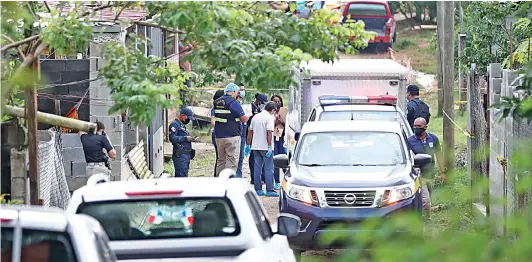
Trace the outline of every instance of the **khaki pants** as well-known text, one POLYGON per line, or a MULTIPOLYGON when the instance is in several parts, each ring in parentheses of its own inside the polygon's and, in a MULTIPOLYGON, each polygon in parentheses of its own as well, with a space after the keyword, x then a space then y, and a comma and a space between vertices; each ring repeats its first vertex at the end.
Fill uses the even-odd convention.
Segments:
POLYGON ((425 214, 426 218, 430 218, 431 200, 431 196, 433 192, 433 188, 434 178, 425 178, 427 179, 422 179, 422 197, 423 213, 425 214))
POLYGON ((239 135, 234 137, 224 138, 216 138, 216 147, 218 158, 216 164, 216 177, 218 177, 221 172, 225 169, 231 169, 236 172, 238 165, 239 158, 240 154, 241 138, 239 135))
POLYGON ((110 177, 111 173, 109 169, 106 167, 104 163, 87 163, 86 171, 86 175, 91 176, 97 174, 106 174, 108 177, 110 182, 110 177))

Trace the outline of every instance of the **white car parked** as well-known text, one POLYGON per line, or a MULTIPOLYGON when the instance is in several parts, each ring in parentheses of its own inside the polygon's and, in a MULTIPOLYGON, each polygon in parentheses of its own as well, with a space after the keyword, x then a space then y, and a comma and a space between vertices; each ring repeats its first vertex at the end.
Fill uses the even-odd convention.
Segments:
POLYGON ((66 215, 64 211, 59 209, 36 206, 8 205, 1 205, 1 256, 0 261, 26 262, 33 261, 91 262, 111 262, 116 261, 116 257, 108 244, 109 239, 100 224, 93 218, 86 215, 66 215))
POLYGON ((82 213, 94 217, 103 225, 111 241, 110 245, 117 255, 119 260, 137 261, 141 260, 152 261, 247 261, 250 257, 254 261, 296 261, 293 252, 289 247, 287 237, 295 236, 299 230, 300 224, 299 218, 286 214, 278 216, 278 230, 272 230, 265 211, 254 191, 243 179, 235 178, 167 178, 157 179, 98 183, 97 179, 74 192, 67 210, 69 214, 82 213))

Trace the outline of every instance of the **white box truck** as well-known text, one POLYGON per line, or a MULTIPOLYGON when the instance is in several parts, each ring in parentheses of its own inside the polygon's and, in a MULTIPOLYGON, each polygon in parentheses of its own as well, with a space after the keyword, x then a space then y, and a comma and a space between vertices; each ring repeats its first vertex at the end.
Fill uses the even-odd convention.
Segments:
POLYGON ((406 113, 407 95, 407 82, 409 71, 406 67, 390 59, 343 59, 330 63, 319 60, 312 60, 301 65, 301 70, 294 70, 294 85, 289 86, 289 105, 286 123, 285 136, 286 147, 290 158, 295 147, 296 139, 296 133, 300 132, 303 125, 307 120, 313 107, 319 104, 319 97, 327 95, 336 96, 368 96, 391 95, 397 97, 397 106, 406 113))

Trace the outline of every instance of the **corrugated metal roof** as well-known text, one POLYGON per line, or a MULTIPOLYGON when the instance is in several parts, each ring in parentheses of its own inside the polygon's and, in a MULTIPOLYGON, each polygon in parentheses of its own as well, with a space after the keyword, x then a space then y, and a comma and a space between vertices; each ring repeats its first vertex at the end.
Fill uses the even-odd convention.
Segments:
POLYGON ((401 76, 405 78, 408 76, 408 68, 390 59, 341 59, 336 61, 333 63, 329 63, 318 60, 311 60, 308 64, 303 62, 300 66, 306 70, 310 70, 310 76, 315 77, 326 76, 324 77, 347 76, 366 76, 371 75, 394 76, 401 76))
MULTIPOLYGON (((135 21, 140 20, 146 16, 146 11, 140 8, 129 8, 122 11, 120 15, 120 19, 135 20, 135 21)), ((112 8, 108 8, 97 12, 89 18, 92 20, 114 20, 115 16, 117 15, 121 8, 116 7, 112 8)), ((52 9, 58 8, 59 1, 47 1, 48 6, 52 9)), ((62 12, 70 12, 74 7, 66 5, 61 8, 62 12)), ((87 6, 91 6, 91 2, 84 2, 87 6)), ((38 2, 44 5, 43 0, 38 2)), ((96 4, 99 5, 104 5, 102 4, 96 4)), ((100 2, 103 3, 105 2, 100 2)))

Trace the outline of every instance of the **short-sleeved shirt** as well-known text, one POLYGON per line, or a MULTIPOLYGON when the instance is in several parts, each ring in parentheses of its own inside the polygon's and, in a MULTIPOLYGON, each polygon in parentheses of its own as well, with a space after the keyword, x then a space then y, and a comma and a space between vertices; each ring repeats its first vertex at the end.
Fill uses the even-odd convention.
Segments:
POLYGON ((407 120, 410 125, 410 126, 413 130, 414 126, 415 117, 414 114, 417 107, 417 103, 422 100, 418 99, 420 98, 414 98, 407 103, 407 120))
POLYGON ((414 154, 427 154, 432 156, 432 163, 423 168, 425 170, 430 171, 434 170, 435 152, 441 152, 441 146, 439 140, 437 136, 426 131, 425 139, 424 141, 420 138, 414 135, 410 136, 408 139, 408 143, 410 148, 414 154))
MULTIPOLYGON (((267 131, 274 131, 274 125, 275 117, 268 112, 264 111, 253 117, 253 121, 251 123, 249 127, 253 132, 253 137, 251 145, 251 150, 268 150, 267 131)), ((272 133, 272 139, 271 144, 273 150, 274 146, 272 133)))
POLYGON ((85 158, 87 163, 97 163, 106 162, 107 158, 103 151, 104 148, 108 152, 114 149, 106 136, 97 134, 93 134, 88 133, 88 134, 81 134, 81 140, 83 147, 85 158))
MULTIPOLYGON (((241 126, 241 137, 246 137, 247 135, 247 127, 246 123, 242 123, 241 126)), ((215 115, 214 111, 214 107, 212 108, 211 109, 210 115, 213 116, 215 115)), ((212 132, 213 135, 215 135, 215 127, 214 125, 212 132)))
MULTIPOLYGON (((235 101, 230 103, 229 108, 231 115, 235 118, 239 118, 245 115, 245 114, 244 110, 239 102, 235 100, 235 101)), ((217 129, 219 130, 215 133, 216 138, 226 138, 235 136, 233 131, 231 134, 227 134, 227 131, 224 133, 223 129, 217 129)), ((241 135, 242 130, 242 126, 240 124, 240 127, 238 131, 238 135, 241 135)))

